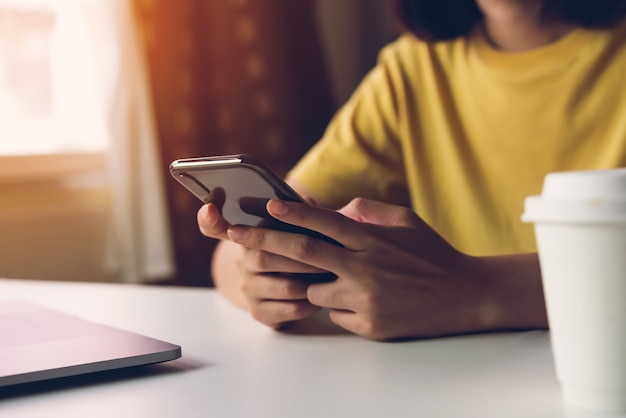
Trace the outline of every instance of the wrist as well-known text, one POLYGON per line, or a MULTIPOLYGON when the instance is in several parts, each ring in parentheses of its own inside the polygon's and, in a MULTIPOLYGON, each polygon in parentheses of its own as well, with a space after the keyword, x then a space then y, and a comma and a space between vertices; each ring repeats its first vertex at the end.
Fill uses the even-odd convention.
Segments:
POLYGON ((547 319, 539 263, 537 254, 529 254, 480 257, 471 257, 475 278, 481 290, 473 315, 479 330, 492 331, 535 329, 547 329, 547 319))

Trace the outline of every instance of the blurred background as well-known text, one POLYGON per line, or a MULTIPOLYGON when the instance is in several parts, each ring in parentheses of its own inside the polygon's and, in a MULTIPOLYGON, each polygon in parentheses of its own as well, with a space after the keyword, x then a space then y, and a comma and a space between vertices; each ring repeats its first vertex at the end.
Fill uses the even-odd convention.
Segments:
POLYGON ((195 218, 200 202, 169 177, 168 163, 179 158, 248 152, 263 159, 282 176, 314 144, 339 106, 344 103, 365 73, 374 65, 379 49, 398 35, 386 0, 99 0, 0 0, 0 277, 211 286, 210 261, 215 242, 199 234, 195 218))

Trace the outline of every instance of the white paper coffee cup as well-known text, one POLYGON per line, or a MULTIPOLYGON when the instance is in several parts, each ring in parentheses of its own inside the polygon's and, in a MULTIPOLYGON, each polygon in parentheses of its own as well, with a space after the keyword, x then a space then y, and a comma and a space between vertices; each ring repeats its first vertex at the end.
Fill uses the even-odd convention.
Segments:
POLYGON ((605 170, 552 173, 546 176, 541 196, 529 196, 525 202, 525 211, 521 220, 534 223, 551 334, 552 347, 557 375, 562 387, 565 403, 594 410, 615 412, 626 411, 626 169, 605 170))

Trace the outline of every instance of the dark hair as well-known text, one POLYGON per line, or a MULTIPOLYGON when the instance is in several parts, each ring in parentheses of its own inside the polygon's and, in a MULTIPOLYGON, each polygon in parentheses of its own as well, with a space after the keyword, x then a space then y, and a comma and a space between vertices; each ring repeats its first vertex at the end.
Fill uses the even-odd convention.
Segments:
MULTIPOLYGON (((394 6, 396 15, 402 28, 427 41, 433 41, 448 40, 467 35, 483 17, 481 12, 477 5, 475 0, 394 0, 394 6)), ((626 15, 626 0, 544 0, 543 16, 546 21, 561 22, 584 28, 611 28, 620 22, 626 15)))

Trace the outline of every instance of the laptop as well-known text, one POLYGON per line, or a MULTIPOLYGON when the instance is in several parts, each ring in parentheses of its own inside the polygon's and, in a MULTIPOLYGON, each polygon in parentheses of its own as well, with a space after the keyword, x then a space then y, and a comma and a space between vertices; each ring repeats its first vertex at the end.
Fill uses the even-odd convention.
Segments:
POLYGON ((123 330, 94 323, 57 311, 31 304, 19 302, 0 302, 0 387, 84 374, 163 362, 181 357, 181 347, 173 344, 123 330))

